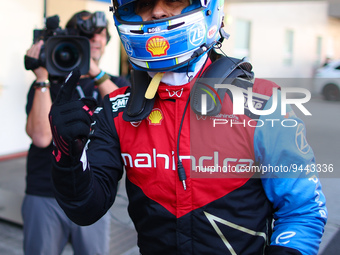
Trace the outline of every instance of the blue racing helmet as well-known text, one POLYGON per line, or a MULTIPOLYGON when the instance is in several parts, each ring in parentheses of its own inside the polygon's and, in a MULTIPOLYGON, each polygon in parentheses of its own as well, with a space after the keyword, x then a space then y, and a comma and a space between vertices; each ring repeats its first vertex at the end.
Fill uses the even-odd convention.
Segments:
POLYGON ((157 72, 178 70, 186 65, 197 62, 200 58, 216 44, 221 37, 220 32, 221 25, 224 17, 224 0, 191 0, 189 6, 184 9, 180 15, 157 20, 147 21, 143 21, 141 17, 135 13, 135 4, 139 0, 113 0, 113 16, 116 27, 123 45, 131 63, 135 69, 149 71, 157 72))

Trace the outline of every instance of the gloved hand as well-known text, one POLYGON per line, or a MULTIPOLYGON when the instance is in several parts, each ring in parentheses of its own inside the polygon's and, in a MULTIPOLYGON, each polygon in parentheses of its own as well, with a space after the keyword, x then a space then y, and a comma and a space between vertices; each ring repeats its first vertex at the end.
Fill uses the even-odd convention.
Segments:
POLYGON ((84 98, 77 100, 72 100, 72 96, 79 80, 80 76, 80 72, 78 68, 76 68, 69 74, 59 92, 56 99, 52 105, 49 115, 49 119, 51 127, 53 139, 54 149, 53 154, 58 165, 66 167, 70 167, 76 165, 79 161, 86 143, 88 139, 91 128, 92 118, 93 112, 97 104, 96 100, 92 98, 84 98))

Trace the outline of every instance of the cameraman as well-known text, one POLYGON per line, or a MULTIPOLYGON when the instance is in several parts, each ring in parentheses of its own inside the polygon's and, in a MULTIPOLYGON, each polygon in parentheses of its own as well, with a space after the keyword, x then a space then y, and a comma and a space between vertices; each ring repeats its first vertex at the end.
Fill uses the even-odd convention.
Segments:
MULTIPOLYGON (((52 136, 48 119, 48 113, 65 77, 51 77, 45 67, 40 66, 32 70, 36 77, 28 93, 26 109, 27 115, 26 131, 32 140, 27 159, 26 193, 22 207, 22 214, 24 222, 24 254, 29 255, 41 255, 45 254, 54 255, 61 254, 68 241, 72 244, 75 255, 109 254, 110 228, 110 215, 106 213, 98 222, 86 227, 82 227, 75 224, 66 216, 54 198, 51 180, 51 168, 52 136)), ((73 15, 66 25, 66 29, 72 29, 82 36, 87 36, 90 42, 91 50, 91 56, 89 72, 82 76, 77 87, 72 96, 75 99, 86 97, 93 97, 100 104, 104 96, 119 87, 128 86, 129 82, 122 78, 108 75, 99 69, 99 62, 110 37, 107 27, 107 21, 103 12, 106 28, 97 29, 94 24, 88 23, 94 15, 89 12, 83 11, 73 15), (81 27, 85 22, 90 26, 81 27)), ((44 41, 40 40, 27 51, 26 57, 33 61, 38 61, 44 41)))

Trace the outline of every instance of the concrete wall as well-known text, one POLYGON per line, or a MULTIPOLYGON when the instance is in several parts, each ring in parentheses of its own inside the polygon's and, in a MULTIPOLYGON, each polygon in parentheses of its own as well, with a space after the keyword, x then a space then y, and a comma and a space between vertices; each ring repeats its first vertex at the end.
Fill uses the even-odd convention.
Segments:
POLYGON ((26 94, 30 84, 34 80, 34 75, 24 69, 23 61, 24 55, 32 42, 32 34, 33 28, 43 27, 43 4, 37 4, 37 0, 13 0, 9 1, 0 1, 0 25, 0 32, 1 36, 0 49, 0 65, 1 69, 0 74, 0 114, 1 118, 0 123, 0 155, 8 154, 20 151, 27 150, 30 139, 28 137, 25 132, 25 128, 26 116, 25 112, 26 94))
POLYGON ((281 1, 277 2, 228 3, 225 9, 226 15, 226 31, 231 34, 230 39, 224 43, 223 49, 229 56, 235 54, 235 41, 233 35, 237 33, 234 22, 238 19, 248 20, 251 24, 250 59, 254 66, 254 70, 258 77, 295 78, 309 78, 312 76, 316 66, 320 64, 320 60, 316 54, 317 42, 317 37, 321 37, 323 42, 321 56, 322 61, 327 56, 334 58, 340 58, 340 20, 328 17, 328 3, 324 1, 314 1, 288 2, 281 1), (293 61, 291 65, 284 64, 285 31, 289 29, 294 32, 293 55, 293 61))

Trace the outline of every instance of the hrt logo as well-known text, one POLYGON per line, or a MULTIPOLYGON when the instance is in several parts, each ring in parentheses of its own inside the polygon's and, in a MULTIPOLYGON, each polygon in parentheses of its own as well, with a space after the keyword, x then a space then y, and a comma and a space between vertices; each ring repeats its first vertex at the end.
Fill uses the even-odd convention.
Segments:
MULTIPOLYGON (((255 97, 263 97, 263 96, 253 92, 251 86, 246 90, 230 84, 216 84, 214 89, 229 89, 233 97, 233 115, 243 115, 246 107, 252 113, 260 116, 263 115, 269 115, 275 112, 277 108, 278 104, 278 88, 273 88, 272 100, 272 104, 270 109, 263 110, 259 110, 259 108, 262 108, 261 102, 255 97)), ((287 113, 287 104, 294 105, 305 115, 313 115, 302 105, 308 102, 311 98, 311 94, 309 90, 302 88, 288 87, 286 88, 281 88, 281 115, 285 116, 287 113), (287 98, 287 93, 297 93, 305 95, 303 98, 287 98)), ((217 101, 213 97, 211 93, 201 95, 201 115, 207 115, 207 94, 214 99, 216 105, 217 101)), ((211 87, 208 88, 212 89, 211 87)))

